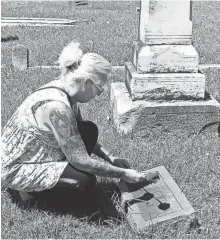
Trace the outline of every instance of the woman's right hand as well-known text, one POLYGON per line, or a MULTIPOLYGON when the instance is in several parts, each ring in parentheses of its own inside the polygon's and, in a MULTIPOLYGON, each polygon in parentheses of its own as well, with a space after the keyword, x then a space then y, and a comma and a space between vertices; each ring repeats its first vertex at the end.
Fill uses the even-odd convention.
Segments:
POLYGON ((150 181, 154 181, 154 179, 158 179, 159 177, 159 176, 158 172, 154 171, 150 172, 150 171, 139 172, 135 170, 131 169, 126 169, 125 171, 125 175, 122 180, 123 180, 130 183, 136 183, 141 182, 145 180, 150 181))

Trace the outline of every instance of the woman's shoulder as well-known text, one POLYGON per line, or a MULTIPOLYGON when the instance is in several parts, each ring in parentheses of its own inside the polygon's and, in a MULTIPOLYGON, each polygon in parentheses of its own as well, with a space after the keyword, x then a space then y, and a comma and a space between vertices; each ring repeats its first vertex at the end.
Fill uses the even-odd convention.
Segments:
POLYGON ((52 101, 48 102, 45 106, 45 110, 48 112, 52 112, 56 111, 62 113, 60 112, 65 113, 69 113, 71 112, 72 114, 72 110, 70 106, 71 105, 69 105, 64 102, 57 100, 52 101))
POLYGON ((75 125, 76 123, 76 119, 71 107, 64 103, 59 101, 51 101, 42 106, 36 114, 36 120, 38 124, 38 127, 42 128, 44 130, 50 130, 51 128, 51 123, 53 126, 55 122, 57 127, 59 124, 64 125, 61 123, 67 122, 71 123, 75 125))
POLYGON ((55 118, 60 119, 64 118, 71 119, 73 121, 75 119, 75 115, 73 111, 70 106, 65 103, 58 101, 52 101, 47 103, 44 109, 46 117, 47 116, 47 121, 51 121, 52 117, 53 119, 55 118))

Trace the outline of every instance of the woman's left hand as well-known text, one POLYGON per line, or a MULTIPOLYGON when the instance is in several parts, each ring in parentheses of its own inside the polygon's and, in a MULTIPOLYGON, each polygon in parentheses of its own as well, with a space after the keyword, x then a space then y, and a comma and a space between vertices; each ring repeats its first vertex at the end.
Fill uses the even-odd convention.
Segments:
POLYGON ((123 168, 127 168, 125 169, 131 168, 131 167, 128 161, 125 159, 118 157, 112 157, 111 160, 113 165, 117 167, 123 168))

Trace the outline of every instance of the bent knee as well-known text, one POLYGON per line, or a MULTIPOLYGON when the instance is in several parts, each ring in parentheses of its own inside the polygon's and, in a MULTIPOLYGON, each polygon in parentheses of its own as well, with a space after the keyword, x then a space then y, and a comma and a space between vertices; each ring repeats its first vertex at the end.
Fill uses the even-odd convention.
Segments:
POLYGON ((84 175, 81 179, 75 180, 77 179, 64 178, 60 178, 59 183, 58 181, 57 187, 68 187, 72 189, 87 190, 85 189, 95 188, 96 186, 97 181, 95 176, 94 175, 88 176, 90 175, 84 175))

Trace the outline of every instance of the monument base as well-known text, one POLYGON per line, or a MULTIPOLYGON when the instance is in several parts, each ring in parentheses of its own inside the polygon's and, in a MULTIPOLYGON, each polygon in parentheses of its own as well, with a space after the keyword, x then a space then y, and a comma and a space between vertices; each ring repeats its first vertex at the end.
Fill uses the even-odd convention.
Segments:
MULTIPOLYGON (((184 136, 183 135, 197 134, 206 124, 214 122, 220 122, 220 104, 210 96, 201 101, 150 101, 140 100, 132 101, 128 91, 124 83, 120 82, 121 83, 112 83, 111 88, 111 106, 113 113, 113 120, 119 133, 122 134, 141 137, 153 137, 172 134, 184 136)), ((218 126, 216 124, 209 128, 209 131, 217 131, 218 126)))
POLYGON ((131 62, 125 62, 125 84, 131 96, 132 100, 199 100, 203 100, 205 96, 205 75, 201 73, 158 73, 138 74, 134 66, 131 62))

